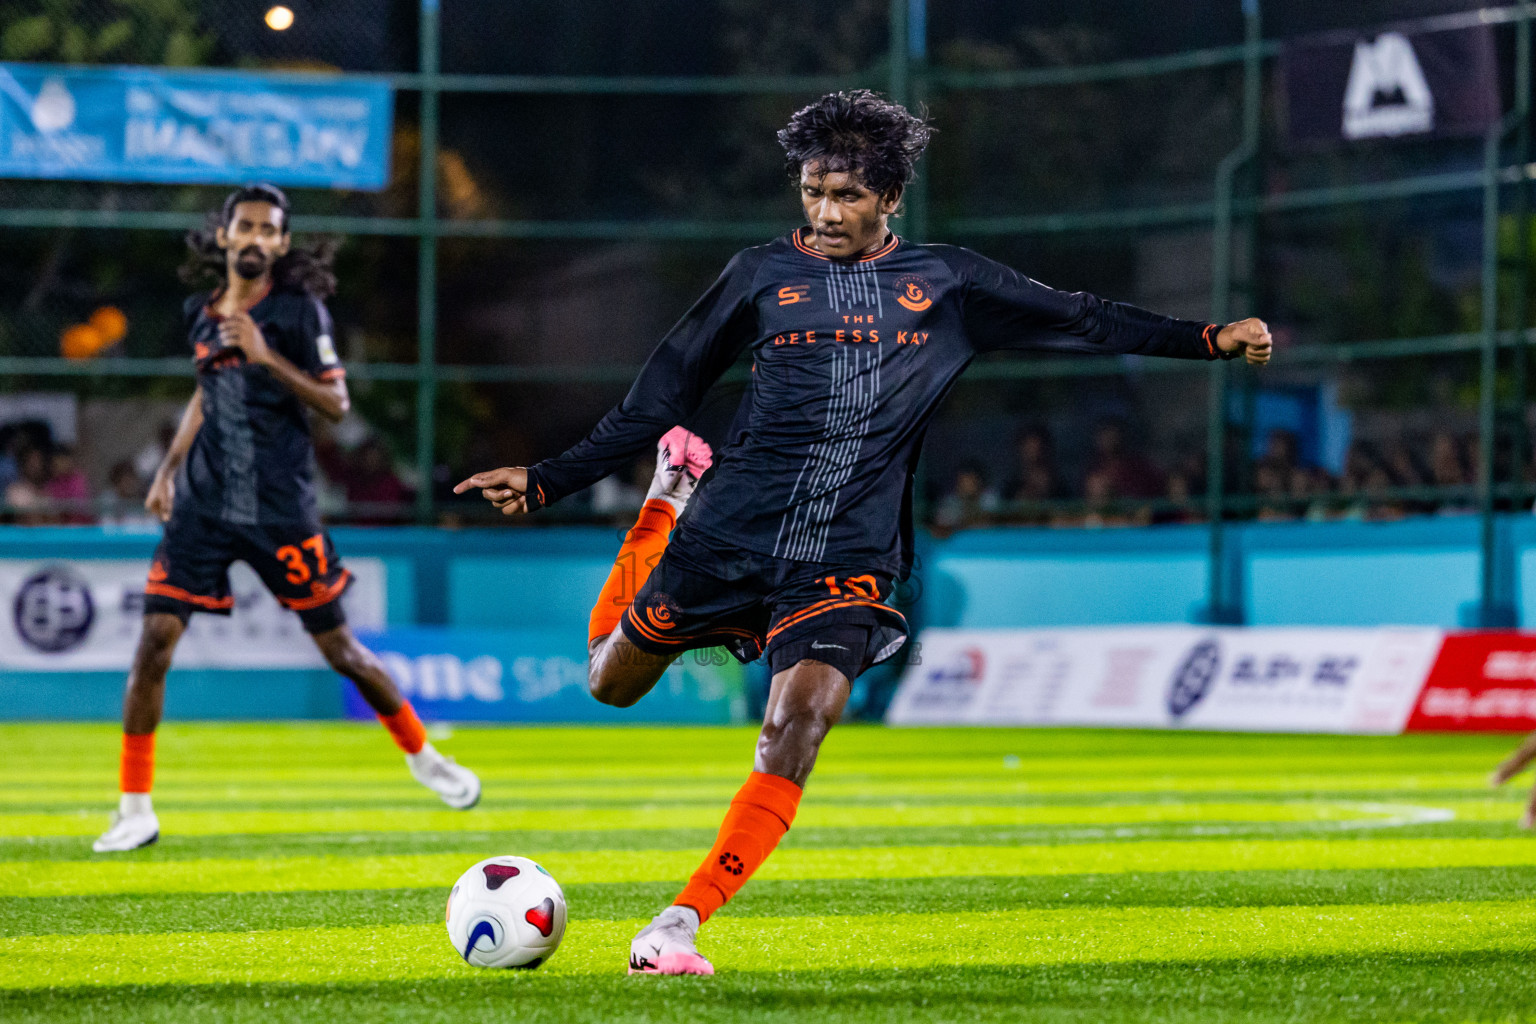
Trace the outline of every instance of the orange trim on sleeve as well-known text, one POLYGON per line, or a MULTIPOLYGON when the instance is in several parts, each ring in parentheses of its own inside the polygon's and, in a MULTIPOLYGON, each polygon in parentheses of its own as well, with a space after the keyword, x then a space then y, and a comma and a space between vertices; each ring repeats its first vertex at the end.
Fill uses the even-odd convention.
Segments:
POLYGON ((165 597, 213 610, 220 610, 232 608, 234 603, 233 595, 220 598, 195 594, 168 584, 156 582, 148 582, 145 588, 145 594, 165 597))
POLYGON ((344 569, 335 583, 320 589, 307 598, 294 598, 278 597, 279 602, 291 610, 297 611, 310 610, 328 603, 338 598, 352 579, 351 571, 344 569))
POLYGON ((1219 326, 1215 324, 1209 324, 1202 330, 1202 339, 1204 340, 1211 355, 1216 356, 1220 355, 1213 342, 1212 335, 1212 330, 1219 330, 1219 326))
POLYGON ((345 368, 341 367, 332 367, 334 368, 325 369, 314 375, 316 380, 327 381, 345 378, 346 374, 345 368))

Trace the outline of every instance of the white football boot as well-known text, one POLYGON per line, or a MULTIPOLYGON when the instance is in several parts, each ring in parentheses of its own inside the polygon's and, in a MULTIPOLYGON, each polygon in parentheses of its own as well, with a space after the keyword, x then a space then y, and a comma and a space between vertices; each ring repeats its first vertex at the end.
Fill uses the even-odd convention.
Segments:
POLYGON ((93 843, 93 851, 98 853, 127 851, 151 845, 158 840, 160 828, 148 794, 123 793, 120 798, 119 809, 113 813, 109 829, 93 843))
POLYGON ((406 761, 414 778, 437 794, 449 806, 456 809, 467 809, 476 805, 481 797, 481 783, 477 775, 469 769, 457 764, 453 758, 442 755, 428 742, 415 754, 406 754, 406 761))
POLYGON ((678 425, 668 431, 658 442, 657 466, 645 500, 662 499, 672 505, 678 515, 682 513, 699 480, 712 464, 713 456, 711 447, 699 436, 678 425))
POLYGON ((690 907, 671 906, 656 916, 632 941, 628 974, 693 975, 714 975, 714 967, 696 950, 695 941, 700 921, 698 913, 690 907))

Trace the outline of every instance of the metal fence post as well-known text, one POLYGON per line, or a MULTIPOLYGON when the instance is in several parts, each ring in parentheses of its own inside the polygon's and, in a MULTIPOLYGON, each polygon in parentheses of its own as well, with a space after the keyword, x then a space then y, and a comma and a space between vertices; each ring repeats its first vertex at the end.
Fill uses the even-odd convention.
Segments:
POLYGON ((421 0, 419 28, 420 71, 422 76, 420 95, 418 215, 421 223, 418 238, 418 354, 416 366, 416 465, 420 483, 416 501, 416 520, 428 526, 434 519, 435 407, 437 392, 436 359, 436 302, 438 229, 436 213, 436 178, 438 141, 439 59, 439 0, 421 0))
MULTIPOLYGON (((1238 146, 1220 161, 1215 178, 1211 315, 1213 322, 1225 323, 1231 315, 1233 228, 1236 174, 1257 155, 1260 129, 1262 91, 1262 60, 1259 0, 1243 0, 1245 43, 1242 138, 1238 146)), ((1209 534, 1208 604, 1203 617, 1212 624, 1240 624, 1244 617, 1238 585, 1240 574, 1228 562, 1226 527, 1223 521, 1225 503, 1227 364, 1219 360, 1210 366, 1208 391, 1206 508, 1209 534)))
MULTIPOLYGON (((1518 31, 1516 90, 1513 107, 1487 134, 1484 142, 1481 325, 1479 404, 1480 594, 1471 625, 1487 628, 1509 628, 1519 624, 1512 585, 1512 573, 1502 572, 1496 519, 1497 371, 1499 317, 1498 278, 1499 274, 1500 150, 1505 137, 1525 124, 1529 107, 1529 10, 1522 6, 1518 31)), ((1516 465, 1512 474, 1517 480, 1522 469, 1516 465)))

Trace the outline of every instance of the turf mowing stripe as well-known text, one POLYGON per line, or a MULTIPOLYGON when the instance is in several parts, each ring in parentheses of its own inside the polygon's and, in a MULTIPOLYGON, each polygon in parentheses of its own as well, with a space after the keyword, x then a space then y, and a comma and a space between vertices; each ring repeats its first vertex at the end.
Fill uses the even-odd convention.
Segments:
MULTIPOLYGON (((162 829, 168 835, 200 836, 226 834, 327 833, 335 832, 502 831, 558 828, 563 831, 633 830, 718 827, 722 812, 720 806, 660 804, 620 809, 477 810, 473 815, 451 810, 351 811, 259 811, 236 809, 221 812, 165 810, 160 813, 162 829)), ((908 827, 1082 824, 1135 824, 1181 822, 1369 822, 1390 818, 1423 816, 1420 809, 1393 805, 1297 801, 1281 803, 1172 803, 1085 805, 1023 805, 950 804, 913 807, 808 803, 796 821, 806 827, 908 827)), ((103 828, 100 812, 82 811, 66 814, 0 813, 0 837, 97 835, 103 828)), ((1518 816, 1519 802, 1500 802, 1499 816, 1506 820, 1518 816)))
MULTIPOLYGON (((1078 875, 879 880, 869 879, 782 881, 756 879, 719 913, 723 916, 762 917, 980 912, 1077 907, 1229 907, 1285 905, 1389 904, 1521 900, 1536 892, 1536 867, 1381 870, 1078 875)), ((114 895, 58 897, 0 897, 0 936, 227 931, 435 923, 443 914, 443 888, 433 888, 296 892, 141 894, 126 900, 114 895)), ((565 885, 564 889, 575 917, 597 919, 626 919, 647 916, 671 902, 679 887, 675 882, 565 885)))
MULTIPOLYGON (((1087 843, 1066 846, 878 847, 843 849, 782 849, 762 867, 758 877, 784 879, 919 878, 1179 871, 1208 871, 1501 866, 1536 865, 1536 844, 1526 839, 1372 839, 1212 840, 1087 843)), ((0 895, 53 896, 119 892, 246 892, 446 886, 483 852, 397 856, 324 856, 230 860, 140 861, 122 857, 84 861, 0 861, 0 895)), ((682 880, 697 866, 698 850, 642 850, 626 853, 526 851, 566 883, 682 880)))
MULTIPOLYGON (((983 965, 1203 961, 1212 963, 1310 955, 1388 953, 1409 954, 1536 950, 1536 900, 1383 906, 1223 908, 1108 908, 941 915, 917 914, 806 918, 720 918, 704 933, 702 947, 720 970, 817 971, 851 967, 920 969, 941 965, 983 965)), ((452 978, 469 970, 449 945, 441 924, 200 934, 31 936, 0 939, 0 988, 31 989, 148 983, 197 984, 240 982, 334 983, 361 980, 452 978)), ((624 970, 628 941, 642 920, 612 921, 577 919, 571 923, 563 947, 544 969, 552 974, 610 974, 624 970)))
MULTIPOLYGON (((1384 819, 1373 828, 1350 822, 1221 824, 1175 823, 1133 826, 1019 826, 916 828, 794 828, 785 839, 783 849, 841 849, 877 847, 1006 847, 1054 845, 1063 847, 1110 842, 1190 841, 1218 836, 1224 840, 1295 840, 1333 837, 1345 842, 1366 833, 1399 837, 1446 839, 1510 839, 1521 835, 1510 818, 1486 822, 1445 822, 1415 825, 1384 819)), ((263 857, 451 854, 476 856, 534 850, 549 854, 570 851, 680 850, 700 854, 713 843, 718 826, 708 828, 564 832, 551 830, 427 832, 398 832, 185 836, 167 833, 156 846, 134 852, 128 858, 139 864, 251 858, 257 850, 263 857)), ((0 839, 0 862, 76 861, 89 856, 89 836, 0 839)))
MULTIPOLYGON (((914 806, 974 802, 1013 806, 1147 803, 1149 795, 1165 802, 1175 796, 1190 802, 1245 802, 1251 799, 1378 801, 1410 800, 1485 799, 1489 794, 1485 776, 1445 776, 1431 786, 1422 779, 1398 786, 1395 779, 1338 776, 1301 780, 1290 786, 1247 778, 1184 780, 1165 778, 1127 782, 1109 780, 1092 787, 1079 780, 1061 786, 1019 781, 862 780, 820 771, 811 780, 807 802, 859 805, 905 802, 914 806)), ((267 809, 310 808, 436 807, 435 798, 417 784, 397 778, 360 785, 337 786, 325 776, 268 785, 232 773, 223 785, 192 784, 174 779, 157 779, 156 804, 184 809, 220 809, 236 805, 267 809)), ((568 807, 627 807, 639 804, 704 804, 723 807, 739 787, 739 779, 711 783, 656 784, 631 780, 587 784, 491 785, 481 805, 485 809, 568 807)), ((116 778, 105 777, 92 786, 40 786, 17 781, 0 791, 0 813, 61 813, 82 810, 111 810, 116 778)), ((1518 798, 1518 783, 1504 791, 1518 798)))

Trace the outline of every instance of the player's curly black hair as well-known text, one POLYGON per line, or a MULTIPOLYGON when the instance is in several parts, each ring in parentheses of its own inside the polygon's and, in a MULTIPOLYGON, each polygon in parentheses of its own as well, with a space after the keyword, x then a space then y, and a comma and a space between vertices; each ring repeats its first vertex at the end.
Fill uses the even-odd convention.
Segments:
MULTIPOLYGON (((188 231, 185 241, 190 254, 179 270, 179 277, 184 283, 194 286, 208 283, 210 279, 222 283, 226 273, 226 254, 217 244, 217 229, 228 226, 238 204, 244 202, 266 202, 282 210, 284 233, 288 232, 291 210, 287 195, 274 185, 262 183, 243 187, 230 193, 219 210, 208 213, 204 226, 188 231)), ((337 282, 333 267, 337 243, 334 239, 322 238, 309 248, 294 246, 272 265, 273 286, 279 290, 301 291, 320 299, 327 299, 334 294, 337 282)))
POLYGON ((827 94, 796 112, 776 137, 785 152, 787 173, 793 181, 799 182, 803 165, 812 161, 828 172, 854 172, 868 189, 882 195, 901 190, 915 178, 915 165, 935 131, 925 119, 867 89, 827 94))

